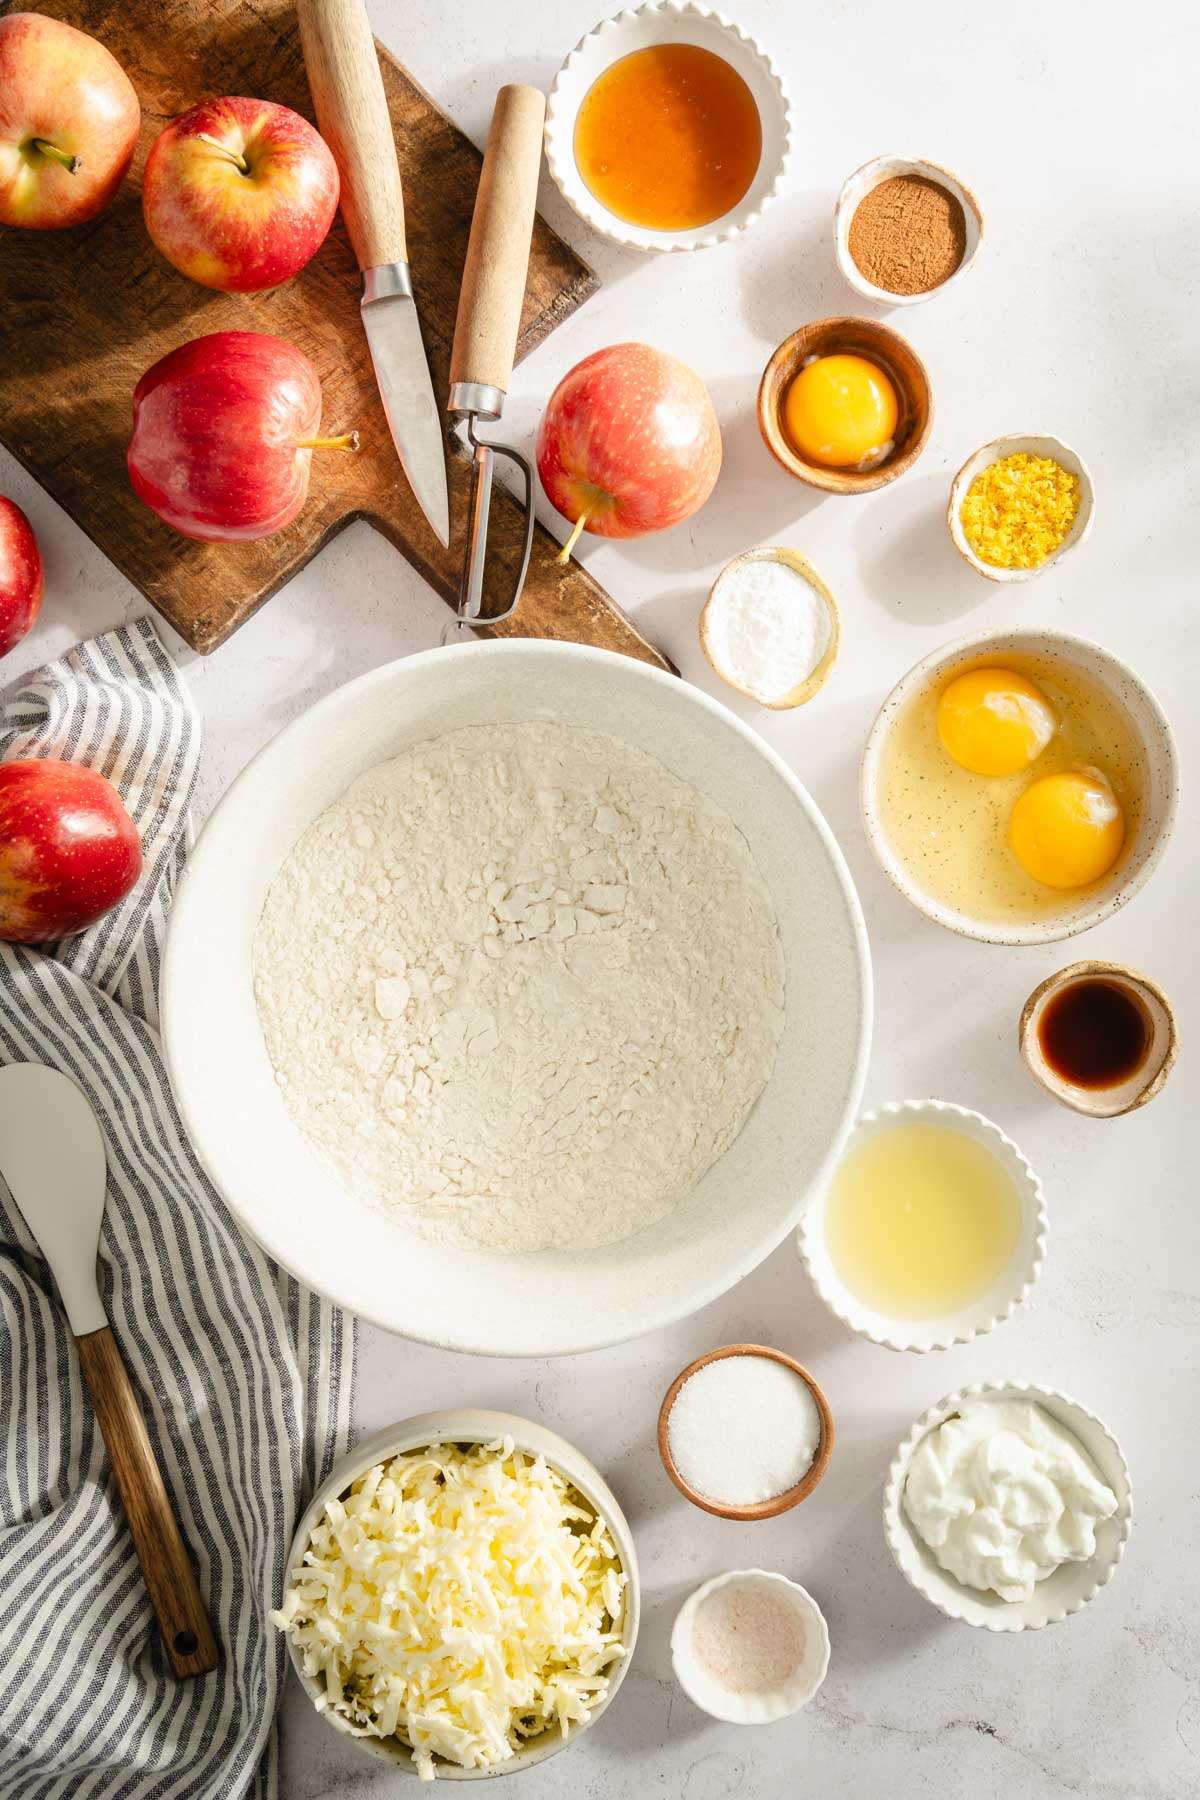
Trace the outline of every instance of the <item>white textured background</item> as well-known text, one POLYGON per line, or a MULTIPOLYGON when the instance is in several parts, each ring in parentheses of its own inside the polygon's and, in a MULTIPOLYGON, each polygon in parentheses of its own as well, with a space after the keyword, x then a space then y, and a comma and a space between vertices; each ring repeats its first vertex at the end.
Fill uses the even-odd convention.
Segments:
MULTIPOLYGON (((949 0, 745 0, 736 11, 779 60, 796 102, 798 144, 791 189, 751 237, 698 256, 644 260, 594 240, 543 182, 544 212, 602 275, 604 290, 518 371, 508 426, 529 441, 548 388, 579 356, 610 341, 640 337, 681 355, 709 381, 725 433, 726 465, 713 500, 687 528, 620 549, 584 539, 587 564, 696 682, 719 692, 698 651, 695 622, 708 584, 726 558, 760 540, 791 543, 812 558, 841 601, 844 637, 838 666, 815 704, 796 715, 770 715, 734 701, 807 782, 842 840, 865 905, 875 958, 878 1021, 866 1102, 930 1093, 984 1109, 1016 1137, 1045 1180, 1051 1215, 1050 1258, 1032 1306, 988 1340, 938 1356, 901 1358, 855 1340, 824 1313, 787 1245, 737 1290, 687 1323, 619 1350, 554 1363, 512 1364, 456 1358, 363 1330, 357 1415, 365 1429, 438 1405, 477 1403, 531 1413, 575 1440, 611 1478, 638 1535, 646 1593, 644 1634, 619 1704, 577 1748, 521 1779, 522 1800, 691 1800, 961 1796, 979 1800, 1180 1800, 1200 1792, 1200 1223, 1195 1148, 1196 832, 1189 806, 1167 860, 1145 892, 1078 950, 1140 965, 1166 985, 1182 1012, 1185 1055, 1163 1096, 1134 1118, 1094 1125, 1056 1108, 1024 1076, 1014 1044, 1021 1001, 1073 948, 1011 951, 969 944, 927 923, 885 884, 857 821, 856 767, 866 728, 888 687, 915 660, 944 641, 990 624, 1051 624, 1097 638, 1131 662, 1160 696, 1193 767, 1200 699, 1196 496, 1200 481, 1200 241, 1196 184, 1200 25, 1187 0, 1137 8, 1012 0, 992 8, 949 0), (1082 1617, 1038 1635, 999 1639, 942 1621, 892 1569, 880 1532, 880 1484, 894 1445, 923 1407, 972 1378, 1012 1372, 1064 1387, 1099 1412, 1123 1441, 1135 1478, 1134 1534, 1117 1581, 1082 1617), (915 471, 889 491, 859 500, 818 499, 779 473, 758 440, 753 406, 759 371, 776 342, 803 320, 858 305, 833 268, 829 220, 842 178, 881 151, 927 153, 973 184, 987 215, 987 244, 969 281, 948 297, 892 315, 927 360, 937 397, 933 441, 915 471), (775 1343, 813 1366, 837 1414, 838 1444, 829 1476, 811 1502, 775 1523, 738 1526, 701 1516, 674 1493, 657 1463, 652 1430, 662 1390, 681 1364, 709 1346, 745 1337, 775 1343), (690 1587, 723 1567, 774 1566, 809 1585, 828 1615, 834 1652, 825 1689, 807 1713, 757 1732, 707 1722, 673 1687, 666 1641, 675 1610, 690 1587), (1099 493, 1093 538, 1062 570, 1021 588, 994 589, 958 562, 941 522, 949 476, 971 449, 1000 432, 1044 429, 1063 435, 1089 458, 1099 493)), ((261 742, 335 684, 437 639, 446 613, 383 539, 355 525, 210 660, 185 659, 206 720, 205 809, 261 742)), ((372 0, 375 31, 478 142, 502 81, 548 83, 600 0, 372 0)), ((0 487, 27 508, 47 553, 43 622, 4 666, 6 676, 141 610, 141 601, 75 527, 0 452, 0 487)), ((294 1688, 287 1707, 285 1800, 374 1800, 401 1784, 317 1723, 294 1688)))

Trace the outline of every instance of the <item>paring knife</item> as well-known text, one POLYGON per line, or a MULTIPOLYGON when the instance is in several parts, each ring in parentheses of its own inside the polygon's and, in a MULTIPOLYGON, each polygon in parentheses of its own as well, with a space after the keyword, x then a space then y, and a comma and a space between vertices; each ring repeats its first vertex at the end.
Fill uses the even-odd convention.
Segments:
POLYGON ((142 1412, 104 1311, 96 1280, 96 1261, 106 1189, 106 1159, 100 1129, 86 1097, 66 1075, 40 1065, 17 1064, 0 1068, 0 1172, 53 1274, 69 1319, 170 1666, 177 1677, 197 1676, 216 1668, 219 1658, 208 1615, 153 1452, 142 1412))
POLYGON ((341 209, 363 279, 362 319, 389 428, 406 475, 423 512, 443 546, 449 542, 449 509, 444 436, 420 329, 407 258, 403 196, 394 138, 375 46, 363 0, 298 0, 297 11, 308 78, 320 128, 337 162, 341 185, 341 209))
POLYGON ((467 435, 474 454, 467 546, 458 607, 459 624, 496 624, 512 614, 520 599, 532 547, 534 524, 532 471, 526 459, 510 446, 478 438, 477 422, 499 420, 512 372, 528 271, 545 115, 545 96, 533 87, 514 84, 500 88, 495 105, 475 206, 459 302, 450 368, 449 413, 467 420, 467 435), (521 561, 506 610, 482 617, 484 562, 495 455, 506 455, 524 474, 526 522, 521 561))

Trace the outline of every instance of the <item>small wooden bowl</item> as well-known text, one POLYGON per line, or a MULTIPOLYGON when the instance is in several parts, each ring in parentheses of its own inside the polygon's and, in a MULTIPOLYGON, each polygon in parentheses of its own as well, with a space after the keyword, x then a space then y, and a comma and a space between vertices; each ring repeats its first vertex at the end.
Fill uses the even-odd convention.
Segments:
POLYGON ((1026 1000, 1019 1024, 1019 1045, 1022 1058, 1032 1077, 1057 1101, 1084 1116, 1103 1119, 1119 1117, 1148 1103, 1163 1087, 1178 1055, 1178 1034, 1171 1004, 1157 984, 1125 965, 1102 961, 1078 961, 1042 982, 1026 1000), (1126 1080, 1109 1088, 1089 1089, 1077 1086, 1059 1075, 1047 1062, 1041 1050, 1039 1027, 1045 1006, 1064 989, 1091 978, 1105 980, 1127 992, 1139 1006, 1148 1029, 1149 1043, 1141 1063, 1126 1080))
POLYGON ((666 1473, 682 1495, 698 1508, 718 1517, 744 1522, 771 1518, 791 1509, 809 1496, 822 1479, 828 1467, 834 1443, 834 1423, 827 1400, 813 1376, 796 1360, 772 1347, 742 1343, 718 1348, 695 1360, 678 1374, 666 1392, 660 1410, 657 1433, 659 1453, 666 1473), (748 1506, 726 1505, 701 1494, 684 1480, 675 1463, 669 1445, 669 1416, 680 1389, 691 1376, 713 1361, 740 1355, 754 1355, 773 1360, 785 1366, 802 1379, 809 1389, 816 1404, 821 1419, 821 1437, 812 1463, 799 1484, 764 1501, 748 1506))
POLYGON ((837 316, 815 321, 798 329, 777 348, 765 368, 758 393, 757 414, 763 440, 782 468, 809 485, 833 494, 862 494, 887 486, 914 464, 929 439, 933 417, 932 389, 924 364, 906 340, 889 326, 864 318, 837 316), (892 379, 900 406, 894 448, 887 458, 869 470, 835 469, 810 462, 800 455, 786 434, 782 409, 787 389, 804 364, 812 358, 836 353, 857 354, 875 363, 892 379))

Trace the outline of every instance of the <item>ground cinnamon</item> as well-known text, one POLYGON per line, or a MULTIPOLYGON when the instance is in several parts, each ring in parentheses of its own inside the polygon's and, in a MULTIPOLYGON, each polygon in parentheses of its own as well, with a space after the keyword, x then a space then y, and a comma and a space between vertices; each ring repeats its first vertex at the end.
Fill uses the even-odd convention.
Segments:
POLYGON ((851 258, 865 279, 883 290, 902 295, 925 293, 943 284, 961 264, 966 248, 966 224, 963 206, 954 195, 927 176, 905 175, 886 179, 870 190, 859 204, 851 220, 848 239, 851 258))

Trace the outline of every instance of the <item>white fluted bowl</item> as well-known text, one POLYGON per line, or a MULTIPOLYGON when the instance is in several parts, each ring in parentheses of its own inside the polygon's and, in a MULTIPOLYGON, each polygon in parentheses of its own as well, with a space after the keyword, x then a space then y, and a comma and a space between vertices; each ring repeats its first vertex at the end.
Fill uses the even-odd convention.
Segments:
POLYGON ((883 1505, 884 1534, 893 1559, 908 1583, 947 1618, 994 1632, 1020 1632, 1058 1623, 1078 1613, 1111 1581, 1122 1558, 1132 1525, 1132 1489, 1128 1466, 1117 1439, 1095 1414, 1065 1393, 1021 1379, 981 1381, 948 1396, 924 1413, 899 1448, 888 1472, 883 1505), (1097 1527, 1095 1556, 1085 1562, 1064 1563, 1036 1586, 1028 1601, 1011 1601, 965 1586, 938 1564, 909 1521, 902 1499, 910 1461, 920 1441, 962 1407, 977 1400, 1033 1402, 1078 1439, 1119 1501, 1116 1513, 1097 1527))
POLYGON ((755 225, 783 185, 789 167, 792 144, 792 109, 779 72, 764 47, 735 21, 691 0, 653 0, 605 19, 580 40, 561 67, 549 94, 545 133, 546 160, 552 177, 572 209, 597 232, 626 247, 642 251, 684 251, 709 247, 736 237, 755 225), (589 189, 578 169, 574 148, 575 128, 582 102, 598 77, 617 60, 634 52, 665 43, 696 45, 721 57, 743 78, 754 99, 761 123, 762 145, 758 168, 748 190, 737 205, 710 223, 678 231, 657 231, 631 223, 611 212, 589 189))
POLYGON ((797 1233, 797 1245, 804 1266, 825 1305, 850 1330, 876 1344, 895 1351, 923 1352, 946 1349, 989 1333, 1011 1316, 1028 1298, 1041 1273, 1045 1255, 1047 1216, 1042 1185, 1018 1147, 998 1126, 978 1112, 950 1102, 930 1099, 889 1103, 863 1116, 848 1139, 843 1157, 866 1136, 880 1134, 903 1124, 923 1121, 961 1132, 983 1146, 1002 1166, 1011 1180, 1021 1208, 1020 1236, 1009 1263, 986 1292, 968 1306, 949 1313, 922 1319, 895 1318, 869 1307, 854 1294, 841 1277, 825 1241, 824 1224, 829 1186, 813 1201, 797 1233))

